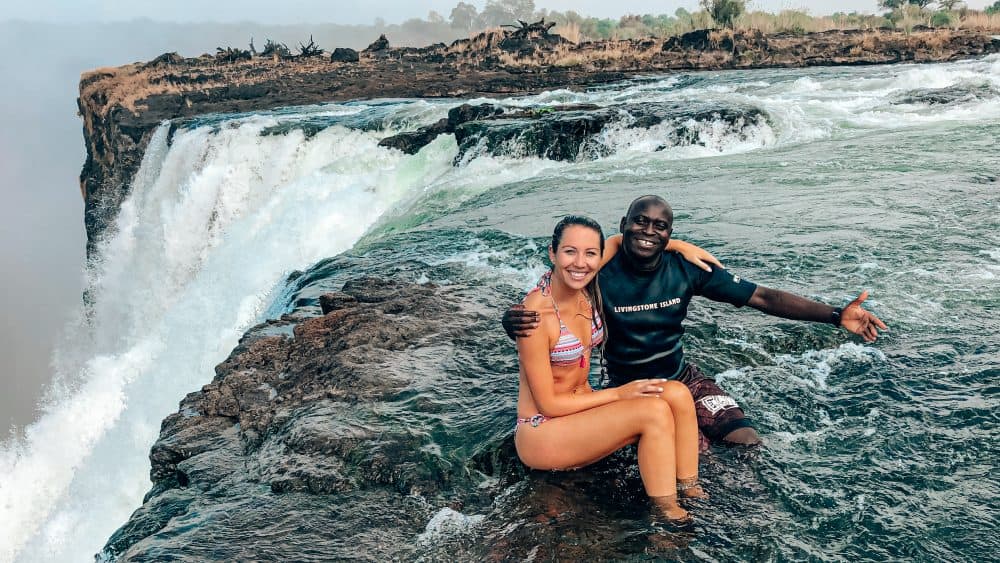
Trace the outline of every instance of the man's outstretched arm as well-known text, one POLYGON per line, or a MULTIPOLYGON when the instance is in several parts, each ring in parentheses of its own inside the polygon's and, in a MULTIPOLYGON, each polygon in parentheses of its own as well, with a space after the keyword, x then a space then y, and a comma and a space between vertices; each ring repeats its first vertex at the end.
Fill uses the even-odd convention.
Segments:
POLYGON ((841 310, 786 291, 758 286, 746 304, 769 315, 796 320, 831 323, 840 326, 861 337, 868 342, 875 342, 880 331, 889 329, 879 318, 861 306, 868 296, 868 292, 864 291, 854 300, 841 310))

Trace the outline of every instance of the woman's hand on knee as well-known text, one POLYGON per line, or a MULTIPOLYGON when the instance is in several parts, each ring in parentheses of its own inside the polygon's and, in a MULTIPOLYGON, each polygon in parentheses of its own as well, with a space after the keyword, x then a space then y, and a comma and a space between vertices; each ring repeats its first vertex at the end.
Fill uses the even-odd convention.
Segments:
POLYGON ((665 379, 639 379, 623 385, 616 388, 618 392, 618 396, 620 400, 654 397, 660 397, 664 390, 664 385, 668 381, 665 379))

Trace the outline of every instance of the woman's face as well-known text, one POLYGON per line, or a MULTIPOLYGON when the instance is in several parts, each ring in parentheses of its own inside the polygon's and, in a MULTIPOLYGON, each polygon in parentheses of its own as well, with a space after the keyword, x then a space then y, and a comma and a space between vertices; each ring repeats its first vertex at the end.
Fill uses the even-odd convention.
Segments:
POLYGON ((601 257, 600 236, 596 230, 580 225, 569 225, 564 230, 558 248, 554 249, 550 248, 550 259, 554 266, 553 275, 558 277, 567 286, 573 289, 583 289, 596 275, 600 267, 601 257))

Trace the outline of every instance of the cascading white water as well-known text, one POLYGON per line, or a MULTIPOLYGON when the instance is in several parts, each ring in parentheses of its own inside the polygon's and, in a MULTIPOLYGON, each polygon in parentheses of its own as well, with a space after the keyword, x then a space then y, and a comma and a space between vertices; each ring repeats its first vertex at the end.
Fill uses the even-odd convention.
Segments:
MULTIPOLYGON (((261 136, 262 129, 296 117, 269 115, 224 122, 218 127, 178 132, 168 147, 166 125, 155 132, 130 195, 90 269, 91 307, 56 358, 56 385, 40 419, 26 429, 23 441, 7 443, 0 452, 0 560, 88 560, 138 505, 149 486, 147 455, 163 418, 175 410, 180 398, 211 380, 214 366, 228 355, 246 329, 260 319, 283 275, 349 249, 385 213, 431 189, 477 191, 555 169, 565 182, 576 165, 530 159, 514 163, 484 158, 457 169, 450 166, 457 149, 452 138, 442 137, 413 157, 377 147, 380 134, 330 127, 307 139, 301 131, 261 136)), ((854 128, 901 127, 910 123, 1000 116, 996 98, 940 110, 885 103, 888 94, 909 89, 970 84, 1000 85, 1000 63, 994 59, 946 66, 908 67, 870 77, 853 68, 824 76, 789 77, 787 71, 761 71, 748 79, 746 74, 726 73, 688 88, 673 78, 615 90, 582 93, 562 91, 508 102, 525 105, 584 102, 604 104, 696 98, 753 105, 768 112, 772 124, 746 139, 713 138, 710 125, 705 128, 706 146, 679 150, 673 158, 727 154, 845 134, 854 128)), ((624 160, 632 163, 659 145, 661 134, 656 129, 607 131, 623 154, 586 167, 585 174, 603 174, 624 160)), ((397 110, 402 117, 428 123, 441 116, 444 107, 419 103, 397 110)))
POLYGON ((99 262, 91 266, 93 307, 82 339, 91 347, 75 373, 62 374, 71 381, 64 396, 54 397, 42 418, 26 429, 24 441, 4 450, 0 459, 0 519, 5 537, 0 542, 0 560, 72 560, 90 557, 139 504, 149 486, 147 454, 162 420, 185 394, 209 381, 215 364, 225 358, 246 329, 257 320, 284 274, 350 248, 387 209, 427 186, 450 169, 455 145, 445 140, 414 158, 377 147, 377 136, 333 126, 306 140, 301 131, 261 137, 260 130, 275 123, 272 118, 255 117, 211 131, 209 127, 178 133, 168 149, 166 124, 155 133, 129 198, 123 203, 114 232, 100 248, 99 262))

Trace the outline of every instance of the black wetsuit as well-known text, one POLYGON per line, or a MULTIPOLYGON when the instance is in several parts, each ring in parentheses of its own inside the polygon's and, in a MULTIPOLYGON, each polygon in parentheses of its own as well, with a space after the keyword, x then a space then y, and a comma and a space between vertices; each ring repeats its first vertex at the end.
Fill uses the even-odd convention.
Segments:
POLYGON ((618 385, 640 378, 660 378, 677 379, 688 386, 696 403, 699 428, 709 438, 718 440, 737 428, 751 425, 734 399, 717 386, 713 379, 702 374, 698 368, 685 362, 681 339, 684 332, 683 324, 692 296, 700 295, 716 301, 728 302, 738 307, 746 304, 758 286, 716 266, 712 272, 707 272, 688 262, 676 253, 665 253, 658 267, 654 271, 645 272, 633 269, 621 250, 599 273, 607 338, 605 357, 611 384, 618 385))
POLYGON ((601 271, 599 279, 604 303, 604 315, 609 337, 605 350, 609 371, 617 383, 639 378, 653 377, 678 378, 684 366, 683 350, 681 340, 684 331, 683 324, 692 296, 700 295, 716 301, 728 302, 738 307, 746 305, 757 286, 717 266, 712 272, 707 272, 686 261, 678 253, 665 253, 657 269, 650 272, 635 270, 626 259, 623 252, 619 252, 601 271))

